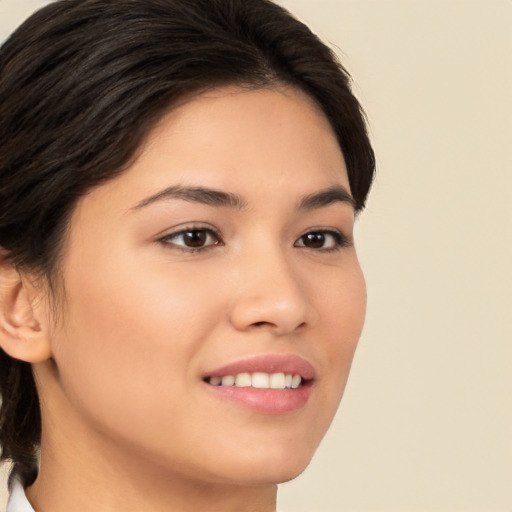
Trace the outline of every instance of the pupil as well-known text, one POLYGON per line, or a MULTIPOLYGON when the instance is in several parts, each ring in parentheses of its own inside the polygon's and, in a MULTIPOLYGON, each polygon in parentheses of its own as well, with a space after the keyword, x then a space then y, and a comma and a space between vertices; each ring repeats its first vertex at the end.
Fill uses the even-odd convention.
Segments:
POLYGON ((325 235, 322 233, 309 233, 305 236, 305 240, 304 242, 307 247, 318 248, 320 248, 324 246, 325 242, 325 235))
POLYGON ((201 247, 205 244, 207 235, 205 231, 197 230, 191 230, 193 231, 188 231, 184 233, 184 241, 186 246, 193 247, 201 247))

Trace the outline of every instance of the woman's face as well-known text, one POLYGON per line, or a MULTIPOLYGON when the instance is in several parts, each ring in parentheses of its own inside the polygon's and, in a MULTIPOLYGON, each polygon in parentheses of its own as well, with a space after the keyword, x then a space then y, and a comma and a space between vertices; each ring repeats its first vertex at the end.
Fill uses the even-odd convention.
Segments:
POLYGON ((58 398, 47 400, 47 407, 60 415, 61 429, 73 428, 73 443, 80 444, 80 431, 95 439, 184 476, 215 482, 265 483, 288 480, 304 470, 331 421, 343 392, 365 315, 365 285, 353 244, 354 214, 344 160, 327 119, 305 94, 292 89, 245 90, 226 88, 207 93, 170 112, 150 135, 138 160, 123 174, 82 197, 73 215, 63 262, 65 304, 51 337, 58 398))

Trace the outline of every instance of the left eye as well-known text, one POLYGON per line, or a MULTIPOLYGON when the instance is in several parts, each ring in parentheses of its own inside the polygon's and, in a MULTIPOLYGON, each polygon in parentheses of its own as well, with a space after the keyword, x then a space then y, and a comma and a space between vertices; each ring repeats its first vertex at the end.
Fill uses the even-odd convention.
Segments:
POLYGON ((306 247, 311 249, 332 250, 348 245, 346 239, 341 233, 334 231, 312 231, 303 235, 296 241, 294 245, 300 247, 306 247))
POLYGON ((210 246, 219 245, 221 242, 220 237, 213 230, 204 228, 195 228, 191 229, 185 229, 178 232, 167 235, 161 238, 160 241, 170 245, 174 245, 185 250, 188 249, 194 250, 206 248, 210 246))

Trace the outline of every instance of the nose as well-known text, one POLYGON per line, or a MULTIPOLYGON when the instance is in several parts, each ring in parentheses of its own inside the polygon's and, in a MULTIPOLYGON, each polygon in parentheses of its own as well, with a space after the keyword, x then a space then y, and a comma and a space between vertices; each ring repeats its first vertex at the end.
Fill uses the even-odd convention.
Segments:
POLYGON ((266 251, 264 253, 254 254, 247 258, 245 263, 240 264, 233 285, 235 291, 230 313, 230 321, 237 330, 243 331, 267 329, 278 335, 290 334, 314 322, 314 311, 307 285, 296 266, 287 261, 285 255, 277 251, 272 252, 266 251))

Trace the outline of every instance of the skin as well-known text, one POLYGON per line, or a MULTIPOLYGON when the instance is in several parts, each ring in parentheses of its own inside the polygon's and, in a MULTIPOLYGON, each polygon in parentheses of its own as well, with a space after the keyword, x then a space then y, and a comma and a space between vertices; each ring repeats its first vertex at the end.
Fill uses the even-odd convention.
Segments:
POLYGON ((303 93, 289 88, 245 90, 230 87, 208 92, 170 112, 151 133, 136 162, 118 178, 100 186, 81 199, 72 216, 61 268, 65 293, 58 316, 52 322, 51 307, 40 290, 25 284, 19 297, 30 304, 30 323, 38 328, 38 353, 31 358, 42 403, 43 431, 40 476, 26 494, 37 511, 254 511, 275 511, 276 483, 292 479, 304 470, 327 429, 341 399, 364 320, 366 298, 364 281, 353 244, 354 209, 349 201, 336 201, 318 208, 298 209, 297 204, 306 196, 336 185, 350 191, 345 164, 331 126, 315 104, 303 93), (298 355, 313 364, 315 376, 309 400, 303 407, 286 414, 263 414, 215 396, 202 381, 205 372, 237 360, 265 354, 298 355), (140 206, 147 198, 175 185, 207 187, 241 196, 245 207, 215 206, 168 197, 140 206), (178 233, 185 228, 213 229, 201 251, 191 251, 178 233), (328 232, 323 247, 306 247, 304 234, 322 231, 340 232, 346 241, 341 247, 328 232))

